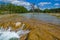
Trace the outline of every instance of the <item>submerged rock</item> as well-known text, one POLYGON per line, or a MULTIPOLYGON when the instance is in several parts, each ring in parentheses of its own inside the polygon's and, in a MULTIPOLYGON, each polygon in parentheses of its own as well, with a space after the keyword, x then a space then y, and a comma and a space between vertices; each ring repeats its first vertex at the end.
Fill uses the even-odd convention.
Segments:
MULTIPOLYGON (((34 19, 32 18, 32 19, 26 19, 27 18, 21 17, 21 16, 17 17, 18 15, 14 16, 12 15, 11 17, 2 18, 0 19, 1 21, 0 21, 0 25, 3 26, 5 29, 6 27, 10 27, 11 25, 12 28, 14 33, 16 33, 16 34, 21 34, 21 35, 18 35, 20 37, 19 40, 57 40, 56 38, 58 38, 58 40, 60 40, 60 26, 52 24, 43 21, 45 21, 37 20, 37 19, 34 19), (27 29, 29 29, 28 31, 27 29), (56 37, 56 38, 53 37, 56 37), (16 26, 16 25, 18 25, 16 26), (19 33, 19 32, 21 32, 19 33), (27 34, 27 33, 29 33, 27 34), (20 29, 21 28, 21 29, 20 29), (16 31, 15 31, 16 30, 16 31), (25 34, 26 34, 26 35, 25 34)), ((16 37, 10 38, 12 40, 12 39, 14 40, 16 37)), ((4 31, 2 31, 0 32, 0 36, 2 32, 4 32, 4 31)), ((12 32, 12 31, 9 31, 9 32, 12 32)), ((8 30, 10 30, 9 28, 8 30)), ((17 38, 16 40, 18 40, 17 38)), ((4 37, 7 38, 7 37, 4 37)), ((4 30, 4 29, 3 29, 4 30)), ((5 32, 6 32, 6 31, 5 32)), ((13 35, 12 35, 13 36, 13 35)))
POLYGON ((24 35, 28 34, 30 31, 28 30, 23 30, 24 24, 23 24, 21 28, 22 29, 19 29, 16 33, 15 31, 11 31, 11 30, 10 26, 9 29, 5 30, 4 28, 0 29, 0 40, 17 40, 19 39, 24 35), (3 29, 4 29, 4 30, 3 31, 3 29), (15 39, 15 38, 16 38, 17 39, 15 39))

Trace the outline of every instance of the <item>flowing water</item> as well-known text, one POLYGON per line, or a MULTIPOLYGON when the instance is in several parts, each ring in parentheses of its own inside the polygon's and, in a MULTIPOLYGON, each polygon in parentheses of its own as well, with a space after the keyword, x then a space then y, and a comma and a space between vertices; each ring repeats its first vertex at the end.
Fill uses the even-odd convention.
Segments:
MULTIPOLYGON (((10 28, 6 30, 2 28, 0 30, 0 40, 20 40, 21 35, 25 35, 25 34, 29 33, 29 30, 22 30, 24 26, 24 24, 20 27, 22 27, 19 31, 15 32, 16 31, 9 31, 12 29, 10 28)), ((41 20, 52 23, 56 24, 60 24, 60 19, 57 18, 57 17, 49 15, 50 14, 43 14, 45 13, 37 14, 38 13, 34 14, 31 13, 27 14, 21 14, 19 15, 24 16, 30 19, 30 18, 34 18, 40 20, 41 20)), ((18 22, 17 21, 16 26, 22 23, 18 22)))
POLYGON ((43 13, 37 14, 39 13, 32 14, 31 12, 30 14, 28 13, 26 14, 21 14, 21 15, 26 17, 29 18, 33 18, 44 21, 50 23, 56 24, 60 24, 60 19, 54 16, 48 15, 50 14, 43 13))
MULTIPOLYGON (((21 30, 16 31, 18 32, 14 31, 11 31, 11 30, 10 26, 7 30, 1 27, 0 30, 0 40, 20 40, 20 38, 23 37, 21 36, 29 33, 29 30, 22 30, 24 26, 24 24, 23 24, 20 29, 21 30)), ((16 25, 19 24, 21 24, 21 22, 17 22, 16 25)))

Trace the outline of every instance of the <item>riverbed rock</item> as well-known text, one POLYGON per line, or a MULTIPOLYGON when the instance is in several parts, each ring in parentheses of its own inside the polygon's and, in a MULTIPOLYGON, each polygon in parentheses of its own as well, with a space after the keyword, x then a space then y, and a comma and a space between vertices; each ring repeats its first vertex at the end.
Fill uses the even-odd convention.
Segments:
POLYGON ((41 20, 34 19, 32 18, 33 19, 28 19, 17 15, 13 15, 10 17, 5 17, 1 18, 0 25, 0 26, 4 26, 4 28, 8 28, 6 27, 11 26, 14 31, 16 31, 22 26, 18 26, 16 27, 15 23, 18 22, 22 22, 20 23, 25 24, 25 28, 24 26, 23 30, 29 30, 30 32, 30 33, 21 37, 21 40, 57 40, 55 39, 60 40, 60 26, 59 28, 60 25, 56 25, 45 22, 41 20), (16 16, 17 16, 17 17, 16 18, 16 16), (4 20, 4 21, 3 22, 3 20, 4 20))

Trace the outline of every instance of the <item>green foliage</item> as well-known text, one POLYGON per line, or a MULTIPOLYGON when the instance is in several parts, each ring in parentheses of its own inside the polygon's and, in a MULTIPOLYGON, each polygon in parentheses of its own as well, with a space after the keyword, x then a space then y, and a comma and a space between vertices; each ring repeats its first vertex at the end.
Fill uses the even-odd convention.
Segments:
POLYGON ((12 4, 8 4, 4 5, 5 4, 1 5, 0 9, 2 10, 0 11, 4 11, 2 12, 6 11, 10 13, 25 13, 29 11, 24 7, 22 6, 17 6, 12 4))
POLYGON ((1 6, 0 9, 0 14, 13 13, 22 13, 33 12, 34 10, 34 12, 47 13, 60 13, 60 8, 47 9, 43 10, 37 9, 39 8, 32 10, 32 9, 28 11, 25 7, 21 6, 17 6, 9 3, 10 4, 3 5, 5 4, 0 5, 1 6))
MULTIPOLYGON (((60 13, 60 8, 55 8, 53 9, 48 9, 42 10, 38 9, 34 9, 34 12, 46 13, 60 13)), ((32 8, 29 12, 33 12, 32 8)))
MULTIPOLYGON (((34 9, 34 12, 42 12, 42 10, 41 10, 37 8, 38 9, 34 9)), ((29 12, 33 12, 32 8, 29 12)))
POLYGON ((55 8, 51 9, 46 9, 42 12, 47 13, 60 13, 60 8, 55 8))

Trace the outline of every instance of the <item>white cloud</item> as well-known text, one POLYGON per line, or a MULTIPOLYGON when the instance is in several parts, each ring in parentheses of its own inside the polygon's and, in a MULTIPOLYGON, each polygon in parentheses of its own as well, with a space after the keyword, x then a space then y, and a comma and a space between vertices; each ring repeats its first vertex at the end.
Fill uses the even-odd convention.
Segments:
POLYGON ((16 1, 18 0, 1 0, 4 2, 11 2, 16 1))
POLYGON ((23 1, 25 0, 2 0, 0 1, 11 3, 19 6, 23 6, 28 9, 30 9, 30 3, 28 2, 23 1))
POLYGON ((18 5, 30 5, 30 3, 28 2, 23 1, 25 0, 2 0, 0 1, 7 2, 18 5))
POLYGON ((45 6, 43 5, 51 4, 51 2, 41 2, 37 5, 45 6))
POLYGON ((53 4, 56 6, 59 6, 60 4, 58 3, 53 4))
POLYGON ((31 9, 31 6, 23 6, 29 10, 31 9))
POLYGON ((14 1, 10 3, 20 6, 23 6, 29 10, 31 9, 30 4, 29 2, 21 1, 14 1))
POLYGON ((35 7, 34 5, 35 9, 38 8, 36 4, 35 7))
POLYGON ((22 1, 15 1, 11 2, 12 4, 21 5, 26 6, 24 5, 29 6, 30 4, 30 3, 22 1))

